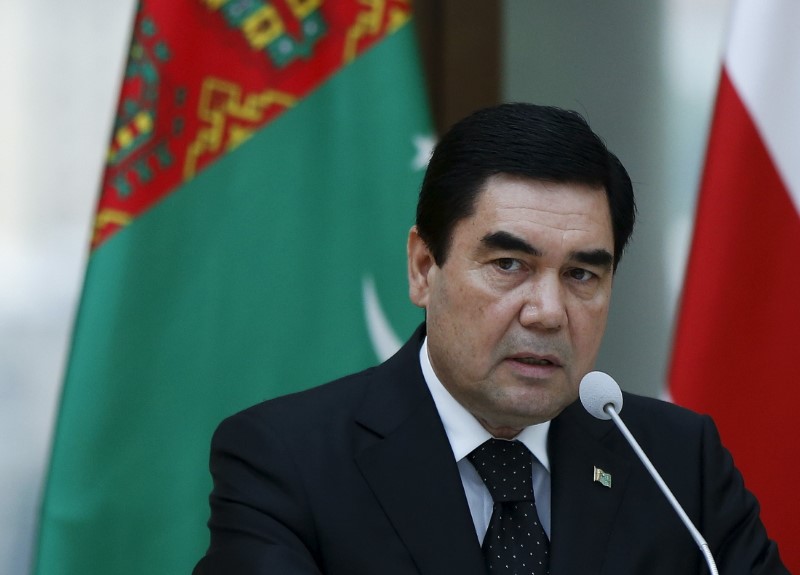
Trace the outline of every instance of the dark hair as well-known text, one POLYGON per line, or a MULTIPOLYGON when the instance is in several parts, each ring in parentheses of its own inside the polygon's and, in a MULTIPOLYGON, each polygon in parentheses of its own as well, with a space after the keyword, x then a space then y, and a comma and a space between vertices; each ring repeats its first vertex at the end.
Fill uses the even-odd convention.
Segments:
POLYGON ((438 266, 443 265, 447 257, 453 229, 459 221, 473 214, 477 198, 489 176, 505 174, 561 183, 577 183, 604 188, 608 201, 614 234, 614 267, 615 271, 633 229, 636 210, 631 180, 622 164, 591 129, 579 113, 558 108, 521 103, 512 103, 479 110, 456 124, 443 136, 433 152, 420 191, 416 216, 418 233, 431 251, 438 266))

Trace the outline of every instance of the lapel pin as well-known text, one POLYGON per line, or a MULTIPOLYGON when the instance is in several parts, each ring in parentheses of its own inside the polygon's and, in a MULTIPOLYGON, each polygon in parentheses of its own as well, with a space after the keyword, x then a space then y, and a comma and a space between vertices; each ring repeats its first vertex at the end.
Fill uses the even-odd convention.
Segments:
POLYGON ((602 485, 608 488, 611 488, 612 482, 612 478, 611 474, 606 472, 599 468, 595 466, 594 471, 593 481, 598 482, 602 485))

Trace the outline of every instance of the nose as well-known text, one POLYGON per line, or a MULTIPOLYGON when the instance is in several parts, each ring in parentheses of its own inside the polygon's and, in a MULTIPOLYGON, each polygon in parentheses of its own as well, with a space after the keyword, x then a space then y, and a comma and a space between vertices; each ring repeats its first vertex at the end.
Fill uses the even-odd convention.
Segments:
POLYGON ((520 312, 520 323, 525 327, 536 329, 551 331, 560 329, 566 325, 567 316, 563 291, 563 287, 558 273, 540 275, 527 285, 528 290, 520 312))

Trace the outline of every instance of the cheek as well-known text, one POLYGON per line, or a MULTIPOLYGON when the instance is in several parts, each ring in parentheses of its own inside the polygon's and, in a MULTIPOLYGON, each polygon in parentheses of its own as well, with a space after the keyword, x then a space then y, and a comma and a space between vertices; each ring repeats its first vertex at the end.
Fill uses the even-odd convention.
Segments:
POLYGON ((507 302, 493 298, 471 285, 462 283, 456 286, 449 284, 447 288, 440 286, 432 303, 431 312, 428 316, 429 330, 434 329, 448 348, 448 355, 457 360, 459 369, 469 370, 486 361, 487 355, 492 355, 491 350, 505 331, 509 312, 507 302))
POLYGON ((473 277, 468 274, 459 281, 440 282, 436 295, 440 308, 448 314, 450 321, 467 323, 476 322, 491 311, 493 300, 490 296, 473 277))
POLYGON ((572 329, 572 333, 576 344, 587 352, 592 350, 596 351, 599 346, 606 327, 608 312, 608 298, 603 298, 602 300, 591 302, 582 302, 581 305, 574 306, 569 313, 570 324, 572 329))

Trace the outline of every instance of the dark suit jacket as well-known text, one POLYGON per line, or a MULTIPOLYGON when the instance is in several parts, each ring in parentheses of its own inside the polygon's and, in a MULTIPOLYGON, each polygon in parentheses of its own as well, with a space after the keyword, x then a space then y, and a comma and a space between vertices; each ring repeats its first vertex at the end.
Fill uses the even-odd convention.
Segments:
MULTIPOLYGON (((194 570, 196 574, 486 575, 483 559, 452 451, 420 370, 418 352, 424 332, 421 328, 395 356, 382 365, 311 390, 263 403, 229 418, 219 426, 212 443, 211 542, 207 553, 194 570)), ((552 491, 551 574, 556 575, 693 574, 706 572, 701 552, 613 423, 591 418, 577 402, 552 421, 549 438, 552 491), (594 466, 613 474, 610 489, 592 480, 594 466)), ((657 400, 626 395, 622 416, 708 542, 723 575, 788 573, 780 562, 775 544, 768 540, 754 498, 745 488, 710 419, 657 400)))

